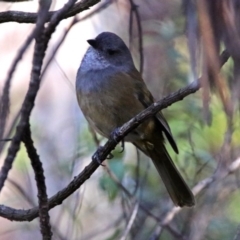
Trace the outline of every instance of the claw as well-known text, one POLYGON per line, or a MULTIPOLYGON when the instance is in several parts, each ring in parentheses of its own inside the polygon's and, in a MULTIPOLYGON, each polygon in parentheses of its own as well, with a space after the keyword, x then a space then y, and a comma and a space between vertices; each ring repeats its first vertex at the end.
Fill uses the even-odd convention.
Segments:
MULTIPOLYGON (((114 129, 115 130, 111 133, 111 137, 116 143, 120 140, 118 140, 120 133, 119 129, 121 128, 118 128, 114 129)), ((121 140, 121 144, 122 150, 119 152, 122 153, 123 152, 125 148, 124 145, 124 140, 125 139, 121 140)))
POLYGON ((99 165, 104 166, 106 165, 103 164, 102 163, 99 156, 99 151, 101 151, 102 147, 103 146, 99 146, 98 151, 93 155, 92 160, 98 163, 99 165))
POLYGON ((121 149, 120 153, 124 152, 125 148, 125 144, 124 139, 121 141, 121 145, 122 151, 121 149))
POLYGON ((119 136, 119 128, 118 128, 114 129, 114 130, 111 134, 111 138, 116 142, 118 142, 118 139, 117 139, 119 136))
POLYGON ((115 156, 111 153, 110 153, 107 158, 107 159, 111 159, 115 156))

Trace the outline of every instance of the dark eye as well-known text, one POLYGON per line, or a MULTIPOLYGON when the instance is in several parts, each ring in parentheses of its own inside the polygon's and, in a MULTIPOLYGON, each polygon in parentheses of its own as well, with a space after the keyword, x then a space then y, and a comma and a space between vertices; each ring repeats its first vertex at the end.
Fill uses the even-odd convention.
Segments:
POLYGON ((113 55, 117 53, 118 51, 119 50, 108 49, 107 51, 109 55, 113 55))

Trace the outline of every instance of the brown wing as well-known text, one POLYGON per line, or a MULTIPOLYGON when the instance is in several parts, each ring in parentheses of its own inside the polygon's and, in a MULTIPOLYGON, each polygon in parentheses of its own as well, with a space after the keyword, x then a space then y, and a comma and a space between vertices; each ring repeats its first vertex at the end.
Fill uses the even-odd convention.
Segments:
MULTIPOLYGON (((135 71, 131 71, 130 75, 135 79, 139 80, 140 81, 136 82, 137 96, 139 100, 143 105, 146 108, 150 106, 154 101, 154 99, 152 95, 148 89, 147 89, 146 85, 141 77, 140 73, 136 70, 135 71)), ((169 126, 162 113, 160 112, 158 112, 155 116, 159 123, 162 130, 165 134, 170 144, 175 152, 178 153, 178 149, 175 141, 173 137, 169 126)))

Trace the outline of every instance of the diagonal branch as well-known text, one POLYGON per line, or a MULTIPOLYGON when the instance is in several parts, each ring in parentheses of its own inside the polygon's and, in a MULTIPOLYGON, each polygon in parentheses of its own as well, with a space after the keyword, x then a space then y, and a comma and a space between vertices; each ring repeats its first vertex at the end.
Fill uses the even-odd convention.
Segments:
MULTIPOLYGON (((173 93, 159 101, 153 104, 148 108, 143 111, 126 123, 116 131, 114 131, 112 135, 105 145, 97 150, 93 156, 93 161, 77 176, 70 182, 68 186, 60 191, 49 199, 49 209, 53 208, 60 204, 83 184, 96 170, 99 166, 98 162, 102 162, 106 159, 109 154, 124 137, 131 131, 144 121, 149 118, 153 116, 162 109, 167 107, 193 93, 199 90, 200 86, 197 80, 187 86, 173 93)), ((38 216, 39 209, 37 207, 27 210, 17 210, 0 204, 0 216, 11 220, 20 221, 31 221, 38 216)))
MULTIPOLYGON (((105 160, 109 154, 124 137, 132 130, 147 119, 153 116, 162 109, 166 108, 174 103, 179 101, 189 95, 194 93, 200 89, 199 79, 194 81, 185 87, 173 93, 159 101, 153 104, 149 107, 130 120, 121 127, 112 133, 110 138, 104 146, 99 148, 92 157, 93 161, 77 176, 68 184, 68 186, 57 193, 49 199, 49 209, 53 208, 60 204, 83 184, 96 170, 99 166, 99 164, 105 160)), ((0 216, 1 216, 10 220, 21 221, 31 221, 38 216, 38 207, 27 210, 22 210, 14 209, 0 204, 0 216)), ((229 57, 228 53, 224 51, 221 57, 221 66, 227 61, 229 57)))

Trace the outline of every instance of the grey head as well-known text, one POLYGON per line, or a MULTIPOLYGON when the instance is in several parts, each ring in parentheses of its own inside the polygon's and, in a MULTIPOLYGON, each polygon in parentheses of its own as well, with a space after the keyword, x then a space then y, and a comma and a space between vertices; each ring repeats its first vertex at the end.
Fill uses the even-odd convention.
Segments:
POLYGON ((113 33, 109 32, 103 32, 94 39, 87 40, 90 46, 87 51, 82 61, 81 67, 81 71, 98 70, 106 68, 111 67, 119 68, 119 70, 124 71, 128 71, 135 67, 134 65, 131 54, 128 48, 124 42, 120 37, 113 33))

